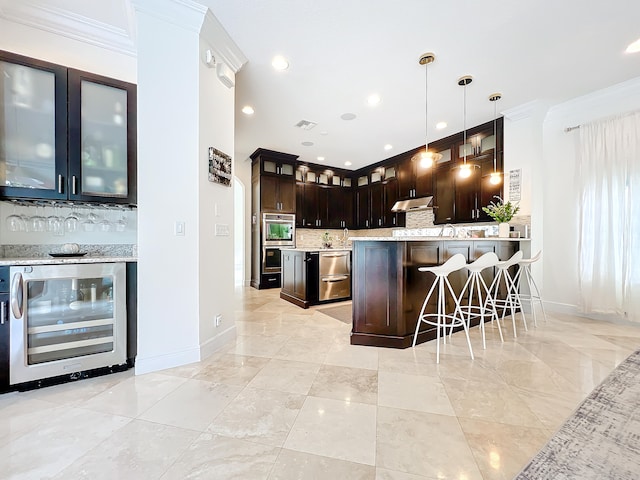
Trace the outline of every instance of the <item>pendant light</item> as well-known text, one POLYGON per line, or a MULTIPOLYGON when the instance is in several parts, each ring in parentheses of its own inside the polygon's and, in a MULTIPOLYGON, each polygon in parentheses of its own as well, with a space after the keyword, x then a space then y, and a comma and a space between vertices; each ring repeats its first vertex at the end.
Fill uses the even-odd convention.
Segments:
POLYGON ((458 85, 463 86, 464 95, 463 100, 463 151, 464 149, 463 163, 460 167, 459 176, 462 178, 467 178, 471 176, 471 166, 467 162, 467 150, 466 145, 467 141, 466 132, 466 89, 467 85, 471 83, 473 79, 471 75, 466 75, 468 76, 463 76, 458 79, 458 85))
POLYGON ((433 166, 433 164, 443 157, 440 153, 429 152, 428 147, 429 143, 428 140, 428 109, 428 65, 435 61, 435 55, 430 52, 420 56, 419 61, 419 65, 425 65, 425 150, 421 155, 420 162, 420 166, 424 168, 428 168, 433 166))
POLYGON ((502 180, 501 173, 497 171, 497 150, 498 146, 497 137, 497 130, 496 126, 497 120, 497 101, 501 99, 501 93, 494 93, 489 96, 489 100, 494 103, 494 139, 495 143, 494 148, 493 171, 490 175, 489 181, 492 185, 496 185, 500 184, 502 180))

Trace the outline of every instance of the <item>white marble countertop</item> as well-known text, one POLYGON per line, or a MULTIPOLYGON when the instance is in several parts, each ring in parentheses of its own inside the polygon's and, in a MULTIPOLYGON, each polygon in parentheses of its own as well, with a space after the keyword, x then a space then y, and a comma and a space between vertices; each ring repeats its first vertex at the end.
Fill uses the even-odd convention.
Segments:
POLYGON ((33 257, 11 258, 0 258, 0 266, 40 265, 71 264, 104 263, 131 262, 137 262, 137 257, 131 256, 95 256, 73 257, 49 257, 33 257))
POLYGON ((349 240, 356 241, 434 241, 522 241, 528 242, 532 239, 526 238, 512 238, 490 237, 475 238, 469 237, 455 237, 423 236, 397 236, 395 237, 353 237, 349 240))

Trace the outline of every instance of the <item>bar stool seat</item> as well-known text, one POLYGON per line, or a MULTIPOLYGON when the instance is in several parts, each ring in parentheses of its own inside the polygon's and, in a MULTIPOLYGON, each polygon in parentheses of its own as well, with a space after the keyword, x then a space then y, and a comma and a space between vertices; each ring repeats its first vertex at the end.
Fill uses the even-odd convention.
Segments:
POLYGON ((534 321, 534 326, 537 326, 537 321, 534 301, 538 301, 540 305, 544 320, 547 321, 546 314, 540 292, 531 272, 531 265, 541 259, 542 251, 539 251, 535 256, 528 259, 521 259, 518 263, 520 268, 515 277, 514 278, 514 282, 519 292, 520 292, 522 277, 524 277, 528 287, 528 293, 520 293, 521 301, 528 301, 534 321))
POLYGON ((483 270, 493 267, 500 261, 494 252, 487 252, 473 262, 465 266, 469 272, 469 276, 459 296, 458 301, 460 311, 466 325, 469 325, 472 318, 480 317, 479 327, 482 333, 483 348, 486 349, 486 344, 484 318, 488 316, 497 323, 501 341, 504 341, 500 324, 492 295, 481 274, 483 270), (466 304, 463 304, 464 295, 468 293, 468 300, 466 304), (477 305, 474 301, 474 295, 477 295, 477 305))
POLYGON ((435 326, 437 330, 437 363, 439 363, 440 347, 440 337, 446 345, 446 330, 448 326, 452 331, 454 327, 463 325, 471 358, 474 358, 468 331, 468 326, 462 317, 457 316, 460 310, 460 305, 457 297, 448 279, 448 275, 465 267, 466 263, 465 257, 460 254, 456 254, 441 265, 430 267, 418 267, 419 272, 430 272, 436 277, 427 294, 418 317, 412 345, 415 346, 419 330, 422 323, 435 326), (429 300, 434 292, 438 286, 437 309, 437 313, 425 313, 429 300), (455 309, 453 314, 446 313, 446 294, 447 290, 455 305, 455 309))
POLYGON ((496 308, 501 307, 503 312, 501 318, 503 322, 507 309, 509 309, 512 317, 513 330, 514 338, 517 338, 516 323, 516 311, 520 310, 525 330, 528 331, 525 315, 522 306, 519 291, 515 282, 509 271, 510 268, 518 264, 522 259, 523 255, 523 251, 518 251, 507 260, 498 262, 495 266, 497 272, 489 289, 490 293, 493 298, 494 304, 496 308), (506 294, 504 298, 499 297, 501 281, 505 284, 506 294))

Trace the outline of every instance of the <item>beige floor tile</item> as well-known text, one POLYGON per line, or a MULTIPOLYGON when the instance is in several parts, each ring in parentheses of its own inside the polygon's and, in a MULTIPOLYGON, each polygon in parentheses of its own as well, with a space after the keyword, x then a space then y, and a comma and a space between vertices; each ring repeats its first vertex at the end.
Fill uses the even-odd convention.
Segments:
POLYGON ((162 476, 162 480, 181 480, 188 479, 211 480, 215 479, 236 480, 266 480, 278 456, 279 448, 241 440, 219 436, 208 433, 203 433, 197 439, 162 476))
POLYGON ((93 397, 84 403, 82 407, 91 410, 135 418, 171 392, 188 380, 188 379, 153 373, 129 378, 93 397))
POLYGON ((218 358, 218 360, 211 362, 207 362, 206 366, 197 374, 193 377, 194 379, 207 381, 215 383, 223 383, 231 385, 246 386, 270 360, 265 358, 237 355, 232 353, 228 353, 218 358))
POLYGON ((29 394, 35 392, 27 392, 23 394, 15 393, 9 393, 0 395, 0 447, 12 442, 24 434, 36 428, 44 422, 64 411, 63 407, 57 404, 33 398, 29 394))
POLYGON ((467 419, 460 419, 460 423, 485 480, 510 480, 518 473, 527 462, 546 442, 547 434, 545 430, 467 419))
POLYGON ((383 371, 378 373, 378 405, 388 407, 447 415, 455 415, 452 405, 443 384, 439 378, 383 371))
POLYGON ((235 348, 228 353, 234 353, 240 355, 272 358, 290 338, 288 335, 280 335, 264 336, 245 336, 239 335, 236 339, 235 348))
POLYGON ((41 479, 55 475, 131 421, 130 418, 64 406, 56 409, 54 414, 42 419, 38 426, 0 448, 0 471, 3 478, 18 479, 41 479))
POLYGON ((336 342, 330 349, 325 360, 325 364, 348 367, 369 369, 374 370, 378 370, 378 349, 374 347, 351 345, 348 342, 348 335, 342 342, 336 342))
POLYGON ((515 360, 505 361, 499 371, 500 376, 510 385, 519 387, 545 391, 580 391, 580 389, 542 362, 531 362, 515 360))
POLYGON ((467 418, 480 419, 493 422, 508 424, 542 428, 543 426, 538 418, 525 402, 505 383, 489 383, 472 379, 458 379, 446 378, 442 380, 456 415, 460 418, 467 418))
POLYGON ((435 478, 464 478, 468 480, 481 480, 482 476, 456 417, 382 407, 378 407, 377 446, 376 465, 381 468, 435 478))
POLYGON ((207 427, 228 404, 235 399, 242 390, 242 387, 223 384, 218 384, 200 380, 189 379, 143 413, 139 418, 161 424, 199 431, 205 431, 207 427))
POLYGON ((75 381, 34 390, 22 395, 31 399, 39 399, 58 404, 72 406, 82 405, 90 399, 103 392, 115 386, 124 380, 135 377, 132 369, 123 372, 75 381))
POLYGON ((435 477, 428 477, 422 476, 401 472, 381 468, 377 468, 375 480, 437 480, 441 480, 435 477))
POLYGON ((320 363, 324 363, 332 343, 325 340, 314 338, 302 338, 292 337, 281 347, 274 357, 283 360, 290 360, 303 362, 320 363))
POLYGON ((309 391, 322 364, 314 363, 289 361, 276 359, 271 359, 255 377, 251 381, 248 386, 252 388, 272 390, 283 392, 306 395, 309 391))
POLYGON ((346 401, 372 404, 376 405, 378 398, 378 372, 371 370, 345 367, 341 367, 330 365, 323 365, 319 370, 313 383, 309 391, 309 395, 320 397, 346 401))
POLYGON ((133 420, 97 446, 85 454, 70 466, 58 474, 54 479, 59 480, 75 479, 102 480, 125 479, 146 479, 159 478, 171 465, 199 436, 198 432, 137 420, 133 420))
POLYGON ((231 437, 276 446, 282 446, 304 402, 305 396, 268 390, 246 388, 208 427, 209 432, 227 437, 231 437))
POLYGON ((284 445, 288 449, 369 465, 374 465, 376 460, 376 406, 308 396, 284 445))
POLYGON ((531 410, 547 429, 553 431, 557 430, 566 420, 580 404, 585 399, 586 395, 580 392, 547 392, 530 389, 524 389, 516 387, 511 387, 514 392, 526 403, 531 410))
POLYGON ((375 480, 375 468, 372 466, 355 463, 286 449, 282 449, 268 480, 324 480, 328 479, 371 480, 375 480))

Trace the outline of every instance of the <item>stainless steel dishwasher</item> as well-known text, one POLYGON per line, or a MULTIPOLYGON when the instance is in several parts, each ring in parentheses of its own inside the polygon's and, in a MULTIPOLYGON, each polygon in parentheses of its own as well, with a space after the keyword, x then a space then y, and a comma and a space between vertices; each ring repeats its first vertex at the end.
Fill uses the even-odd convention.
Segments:
POLYGON ((341 299, 348 299, 351 295, 351 252, 346 250, 338 251, 320 251, 319 256, 319 301, 323 301, 341 299))

